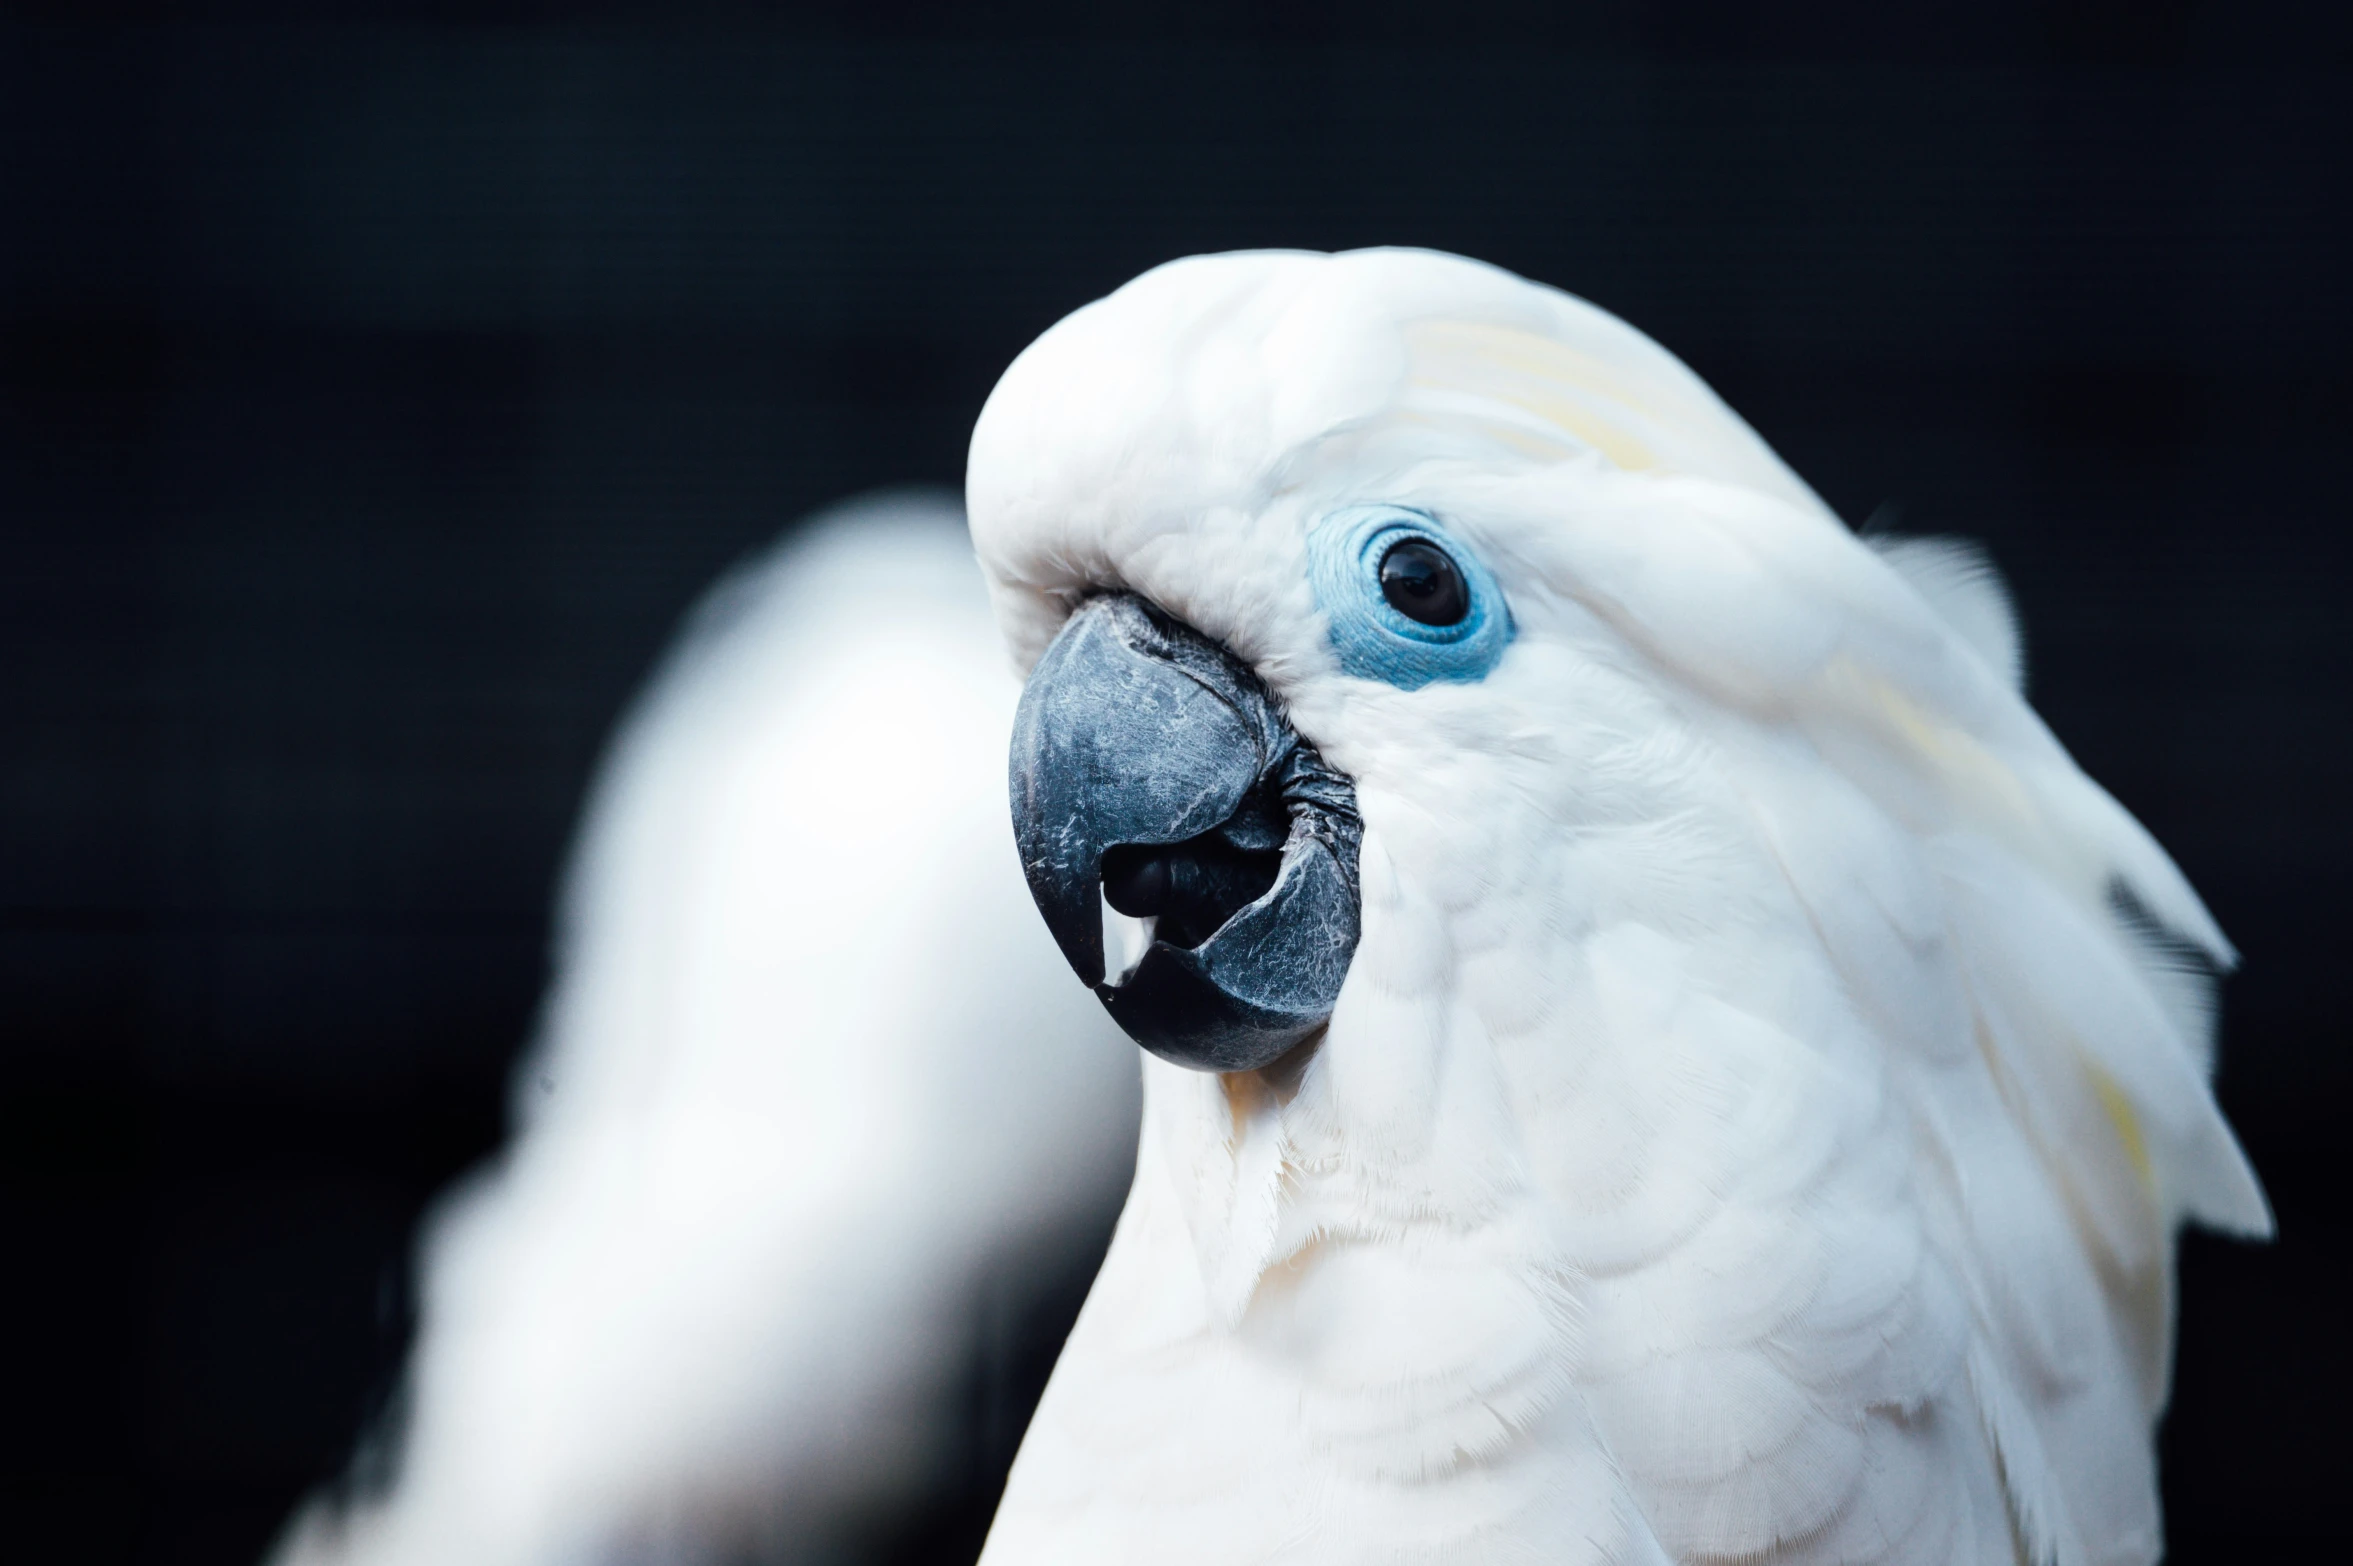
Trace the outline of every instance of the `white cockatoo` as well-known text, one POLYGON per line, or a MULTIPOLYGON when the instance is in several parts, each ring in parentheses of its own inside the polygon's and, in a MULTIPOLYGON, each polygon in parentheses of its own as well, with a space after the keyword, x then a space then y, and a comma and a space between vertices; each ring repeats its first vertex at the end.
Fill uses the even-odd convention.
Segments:
POLYGON ((1149 1053, 1137 1174, 1111 1250, 1020 1451, 983 1560, 993 1566, 1091 1562, 2152 1562, 2162 1549, 2151 1439, 2170 1362, 2172 1236, 2183 1218, 2261 1234, 2266 1202, 2212 1097, 2209 977, 2231 949, 2183 877, 2134 819, 2079 770, 2025 702, 2000 590, 1949 549, 1874 552, 1676 358, 1597 307, 1466 259, 1388 251, 1200 257, 1159 268, 1054 326, 1008 369, 977 423, 968 470, 969 523, 1016 659, 1032 671, 1013 739, 1013 815, 1032 892, 1073 966, 1149 1053), (1097 900, 1139 923, 1107 962, 1097 900))
POLYGON ((2151 1441, 2170 1362, 2173 1233, 2185 1218, 2261 1234, 2268 1211, 2208 1088, 2221 933, 2158 845, 2072 762, 2020 696, 2018 638, 1991 572, 1956 545, 1858 540, 1679 360, 1597 307, 1468 260, 1392 250, 1209 256, 1163 266, 1055 326, 1009 368, 978 422, 967 479, 971 553, 893 515, 846 517, 729 588, 622 739, 583 840, 566 945, 516 1147, 435 1229, 405 1421, 383 1498, 298 1525, 283 1560, 514 1565, 820 1548, 918 1481, 975 1283, 1035 1235, 1081 1232, 1135 1162, 1113 1246, 1023 1444, 983 1557, 992 1566, 1119 1562, 2152 1562, 2162 1550, 2151 1441), (1027 690, 998 672, 979 577, 1027 690))

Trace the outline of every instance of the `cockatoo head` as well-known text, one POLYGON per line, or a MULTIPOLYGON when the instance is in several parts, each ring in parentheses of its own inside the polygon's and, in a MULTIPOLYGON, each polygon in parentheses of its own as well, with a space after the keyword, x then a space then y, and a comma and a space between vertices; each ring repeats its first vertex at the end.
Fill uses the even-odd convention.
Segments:
MULTIPOLYGON (((1139 1042, 1171 1061, 1221 1070, 1264 1066, 1330 1018, 1360 936, 1364 896, 1423 927, 1549 869, 1512 845, 1531 812, 1573 832, 1582 816, 1659 808, 1627 796, 1673 758, 1641 756, 1645 704, 1662 699, 1625 601, 1666 566, 1691 567, 1691 522, 1731 516, 1844 537, 1844 530, 1749 428, 1667 351, 1599 308, 1485 265, 1433 252, 1380 250, 1344 254, 1248 253, 1195 258, 1160 267, 1054 326, 1011 366, 987 403, 973 438, 967 491, 973 532, 1018 662, 1033 672, 1012 755, 1015 825, 1033 893, 1071 963, 1139 1042), (1155 920, 1144 956, 1124 973, 1106 971, 1098 892, 1121 912, 1155 920), (1360 869, 1360 822, 1370 817, 1376 850, 1360 869)), ((1418 968, 1477 943, 1477 931, 1394 930, 1383 963, 1418 968)))

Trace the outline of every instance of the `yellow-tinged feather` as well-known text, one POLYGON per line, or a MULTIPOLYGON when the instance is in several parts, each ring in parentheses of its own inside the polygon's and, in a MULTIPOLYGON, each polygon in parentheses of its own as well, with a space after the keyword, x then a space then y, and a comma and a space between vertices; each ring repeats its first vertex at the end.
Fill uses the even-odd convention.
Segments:
POLYGON ((2085 1060, 2083 1065, 2101 1105, 2111 1122, 2145 1190, 2155 1200, 2156 1190, 2154 1169, 2139 1116, 2123 1089, 2110 1074, 2095 1064, 2085 1060))
POLYGON ((1657 454, 1628 424, 1657 422, 1663 414, 1649 405, 1613 366, 1558 340, 1514 328, 1474 322, 1433 321, 1410 325, 1405 332, 1413 386, 1434 391, 1467 393, 1513 406, 1564 432, 1626 471, 1643 471, 1662 466, 1657 454))
POLYGON ((1825 666, 1821 681, 1828 690, 1857 698, 1848 704, 1883 721, 1929 771, 1948 780, 1956 797, 1999 804, 2020 828, 2038 827, 2043 819, 2029 791, 2016 772, 1968 732, 1928 711, 1892 682, 1840 654, 1825 666))

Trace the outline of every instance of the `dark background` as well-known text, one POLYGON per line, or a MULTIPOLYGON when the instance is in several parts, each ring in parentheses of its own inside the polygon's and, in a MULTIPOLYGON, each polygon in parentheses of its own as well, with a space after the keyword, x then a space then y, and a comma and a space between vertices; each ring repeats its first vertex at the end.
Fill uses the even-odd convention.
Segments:
MULTIPOLYGON (((602 735, 685 605, 717 569, 812 508, 872 484, 958 480, 969 422, 1009 356, 1064 312, 1163 258, 1231 246, 1419 243, 1472 253, 1599 300, 1688 357, 1844 513, 1988 539, 2024 606, 2036 702, 2083 761, 2170 845, 2248 956, 2229 990, 2223 1096, 2277 1202, 2283 1239, 2267 1250, 2191 1238, 2165 1482, 2178 1561, 2338 1559, 2349 1430, 2346 970, 2353 654, 2347 616, 2350 7, 1537 8, 1450 5, 848 6, 800 14, 391 6, 328 25, 311 6, 215 15, 14 11, 0 32, 0 1018, 5 1035, 6 1554, 67 1529, 75 1561, 249 1562, 302 1490, 337 1470, 405 1344, 410 1226, 435 1189, 498 1142, 506 1065, 531 1025, 558 857, 602 735)), ((968 1552, 988 1506, 987 1452, 954 1539, 968 1552)))

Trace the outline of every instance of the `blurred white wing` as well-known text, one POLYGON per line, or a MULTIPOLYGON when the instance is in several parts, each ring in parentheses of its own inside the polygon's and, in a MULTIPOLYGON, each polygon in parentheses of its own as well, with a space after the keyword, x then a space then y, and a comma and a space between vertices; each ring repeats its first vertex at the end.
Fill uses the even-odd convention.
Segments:
POLYGON ((1138 1110, 1136 1054, 1069 972, 1028 904, 1003 803, 1005 741, 1017 696, 955 506, 903 495, 843 508, 715 588, 622 732, 597 786, 566 892, 559 968, 537 1047, 518 1075, 520 1135, 497 1166, 445 1205, 424 1241, 422 1316, 388 1494, 347 1511, 315 1505, 280 1546, 280 1561, 516 1565, 616 1558, 811 1557, 920 1489, 937 1464, 946 1406, 970 1353, 976 1288, 1108 1228, 1131 1168, 1138 1110))

